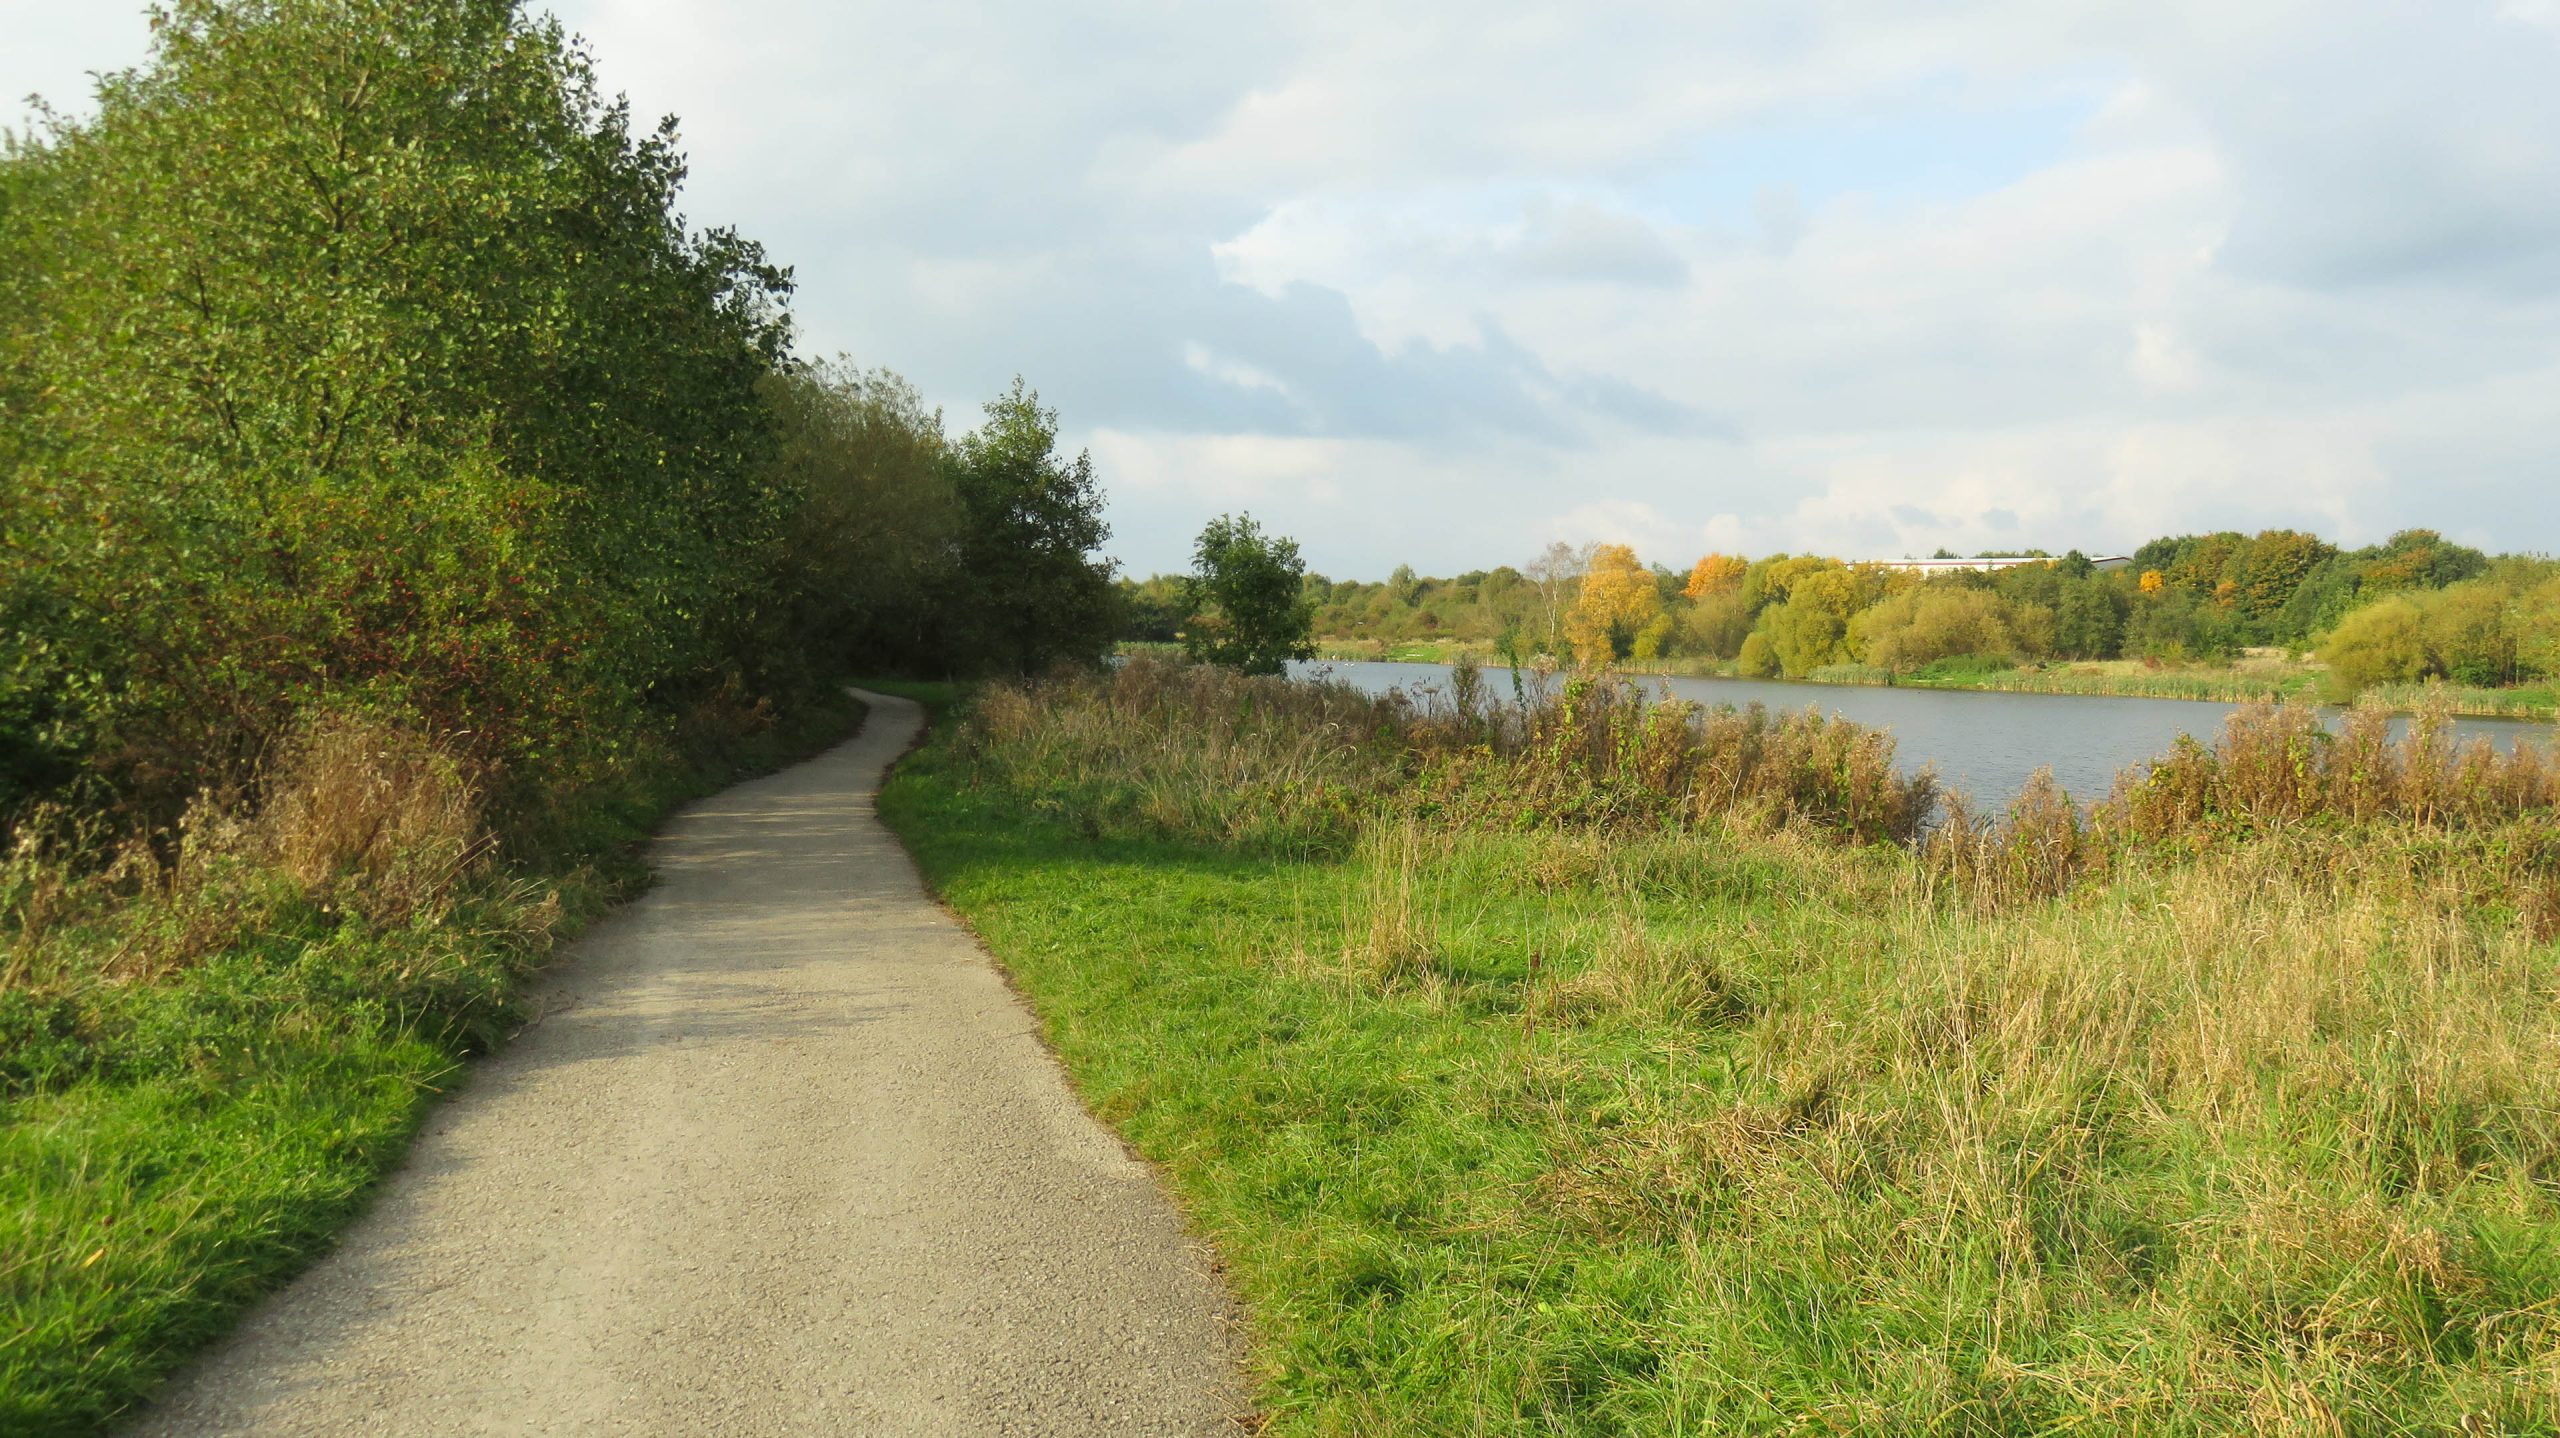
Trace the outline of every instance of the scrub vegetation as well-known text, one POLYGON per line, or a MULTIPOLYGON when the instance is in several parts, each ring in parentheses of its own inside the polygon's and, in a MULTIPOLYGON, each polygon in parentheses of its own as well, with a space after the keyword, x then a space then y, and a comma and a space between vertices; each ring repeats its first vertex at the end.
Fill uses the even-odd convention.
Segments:
POLYGON ((563 935, 640 879, 632 848, 670 804, 848 733, 858 711, 837 682, 853 666, 1016 673, 1100 655, 1113 605, 1092 465, 1055 452, 1057 420, 1019 380, 956 438, 894 374, 802 361, 790 351, 787 272, 734 232, 690 227, 675 208, 685 165, 672 126, 636 126, 571 37, 506 0, 183 0, 156 16, 150 60, 101 81, 94 118, 50 118, 0 147, 0 1432, 96 1432, 250 1299, 324 1248, 461 1060, 521 1023, 521 982, 563 935))
POLYGON ((2253 707, 2215 744, 2183 747, 2088 810, 2043 784, 1997 815, 1929 811, 1932 786, 1894 775, 1889 738, 1835 722, 1661 703, 1604 679, 1488 696, 1468 674, 1429 705, 1135 658, 1111 676, 985 688, 899 771, 882 809, 1023 986, 1088 1099, 1166 1171, 1247 1298, 1273 1433, 2532 1434, 2560 1424, 2560 758, 2448 747, 2440 715, 2396 743, 2373 708, 2330 735, 2300 709, 2253 707))

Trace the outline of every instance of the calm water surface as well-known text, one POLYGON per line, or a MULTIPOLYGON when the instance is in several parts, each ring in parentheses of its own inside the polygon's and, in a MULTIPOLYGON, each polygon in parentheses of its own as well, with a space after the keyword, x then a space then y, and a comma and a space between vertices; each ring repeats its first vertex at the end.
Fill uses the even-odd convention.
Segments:
MULTIPOLYGON (((1764 680, 1672 677, 1644 679, 1644 687, 1713 705, 1763 704, 1774 710, 1814 708, 1894 733, 1899 761, 1907 770, 1934 764, 1944 785, 1987 803, 2015 796, 2035 770, 2049 765, 2065 789, 2086 802, 2106 796, 2117 772, 2165 752, 2181 733, 2211 742, 2234 706, 2219 703, 2120 697, 2021 694, 1804 684, 1764 680)), ((1449 670, 1444 664, 1321 661, 1292 667, 1295 674, 1328 676, 1376 694, 1400 687, 1411 694, 1446 693, 1449 670)), ((2551 724, 2517 720, 2463 719, 2456 726, 2461 739, 2484 735, 2504 747, 2527 735, 2546 741, 2555 731, 2551 724)), ((1487 668, 1487 691, 1507 700, 1511 681, 1507 670, 1487 668)))

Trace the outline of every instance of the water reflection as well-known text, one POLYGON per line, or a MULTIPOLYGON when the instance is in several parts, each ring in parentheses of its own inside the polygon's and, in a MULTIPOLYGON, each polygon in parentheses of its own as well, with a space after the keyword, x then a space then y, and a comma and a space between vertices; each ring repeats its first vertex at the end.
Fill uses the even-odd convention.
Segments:
MULTIPOLYGON (((2210 742, 2235 706, 2220 703, 2121 697, 2022 694, 1804 684, 1762 680, 1672 677, 1643 679, 1644 687, 1713 705, 1763 704, 1773 709, 1815 708, 1894 733, 1899 760, 1907 769, 1934 763, 1944 784, 1985 802, 2013 797, 2037 768, 2049 765, 2065 788, 2083 801, 2104 797, 2118 771, 2164 753, 2181 733, 2210 742)), ((1355 661, 1321 661, 1291 666, 1294 675, 1331 677, 1370 692, 1446 693, 1449 668, 1438 664, 1355 661)), ((2525 736, 2550 737, 2553 725, 2519 720, 2463 719, 2455 725, 2461 738, 2487 736, 2504 747, 2525 736)), ((1488 692, 1506 699, 1512 688, 1508 670, 1486 669, 1488 692)))

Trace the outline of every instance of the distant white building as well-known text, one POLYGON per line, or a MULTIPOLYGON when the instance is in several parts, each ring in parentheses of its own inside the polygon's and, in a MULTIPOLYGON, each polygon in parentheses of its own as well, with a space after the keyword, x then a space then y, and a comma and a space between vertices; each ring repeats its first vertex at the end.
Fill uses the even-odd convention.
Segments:
MULTIPOLYGON (((1990 572, 2031 565, 2047 565, 2059 563, 2058 557, 1976 557, 1969 558, 1894 559, 1862 562, 1876 568, 1929 575, 1961 571, 1990 572)), ((2090 563, 2099 571, 2114 571, 2129 567, 2133 561, 2128 556, 2090 556, 2090 563)))

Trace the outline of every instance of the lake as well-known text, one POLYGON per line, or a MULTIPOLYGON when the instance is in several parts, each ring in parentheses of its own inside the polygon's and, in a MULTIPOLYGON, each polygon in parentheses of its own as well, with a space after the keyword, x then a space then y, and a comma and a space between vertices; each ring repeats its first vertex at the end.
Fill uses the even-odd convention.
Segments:
MULTIPOLYGON (((1984 802, 2005 801, 2019 792, 2037 768, 2050 766, 2063 787, 2084 803, 2105 797, 2119 771, 2164 753, 2181 733, 2210 743, 2234 705, 2178 700, 1807 684, 1752 679, 1645 677, 1643 687, 1712 705, 1762 704, 1773 710, 1814 708, 1893 733, 1900 763, 1909 771, 1934 763, 1943 786, 1984 802)), ((1294 675, 1331 677, 1370 692, 1446 693, 1449 668, 1438 664, 1319 660, 1291 666, 1294 675)), ((2462 719, 2455 726, 2462 740, 2481 735, 2507 747, 2523 737, 2549 738, 2553 725, 2523 720, 2462 719)), ((1508 699, 1511 684, 1507 669, 1486 668, 1487 692, 1508 699)))

